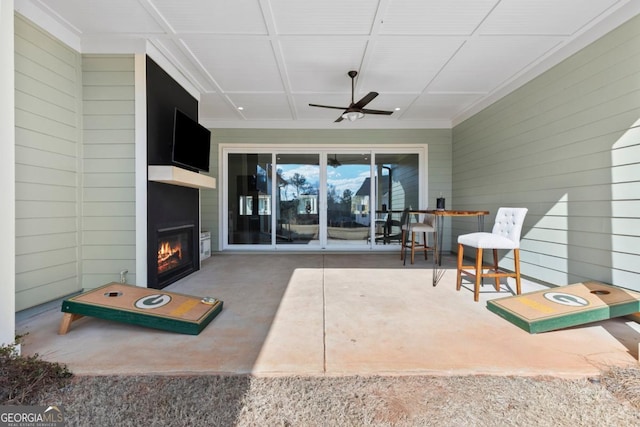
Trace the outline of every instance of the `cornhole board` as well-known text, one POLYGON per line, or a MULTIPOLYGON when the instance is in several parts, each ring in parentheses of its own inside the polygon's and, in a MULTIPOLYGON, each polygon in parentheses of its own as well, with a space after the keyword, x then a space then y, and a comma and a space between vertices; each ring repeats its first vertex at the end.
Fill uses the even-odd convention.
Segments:
POLYGON ((63 317, 58 334, 63 335, 67 333, 73 321, 83 316, 88 316, 181 333, 195 335, 200 333, 222 309, 223 302, 214 298, 205 298, 117 283, 111 283, 64 300, 62 306, 63 317))
POLYGON ((532 334, 554 330, 617 317, 630 315, 640 312, 640 293, 593 281, 589 281, 520 295, 487 301, 487 308, 517 326, 532 334))

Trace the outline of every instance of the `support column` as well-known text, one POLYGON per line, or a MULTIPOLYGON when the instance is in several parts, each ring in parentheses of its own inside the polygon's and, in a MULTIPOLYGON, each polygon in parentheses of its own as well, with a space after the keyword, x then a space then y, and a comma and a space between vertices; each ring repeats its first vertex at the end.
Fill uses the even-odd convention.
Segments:
POLYGON ((0 94, 0 159, 0 184, 3 188, 0 192, 0 233, 9 244, 0 245, 0 345, 13 343, 15 338, 15 214, 15 114, 14 91, 14 0, 1 0, 0 5, 0 94))

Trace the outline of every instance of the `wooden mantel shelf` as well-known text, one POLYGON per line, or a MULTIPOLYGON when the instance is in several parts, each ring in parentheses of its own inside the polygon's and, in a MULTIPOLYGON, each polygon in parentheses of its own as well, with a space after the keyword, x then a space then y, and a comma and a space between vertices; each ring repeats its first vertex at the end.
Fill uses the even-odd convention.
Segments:
POLYGON ((162 165, 150 165, 148 168, 148 180, 158 182, 186 187, 202 189, 216 189, 216 178, 194 172, 174 166, 162 165))

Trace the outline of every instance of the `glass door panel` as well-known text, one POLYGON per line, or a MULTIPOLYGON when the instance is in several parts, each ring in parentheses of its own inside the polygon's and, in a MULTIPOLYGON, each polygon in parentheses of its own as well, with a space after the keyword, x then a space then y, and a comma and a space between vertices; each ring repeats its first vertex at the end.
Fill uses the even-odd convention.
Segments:
POLYGON ((241 154, 229 153, 228 158, 228 174, 227 178, 228 192, 228 231, 227 236, 228 244, 253 245, 272 245, 271 221, 272 155, 268 153, 250 154, 241 154))
POLYGON ((374 224, 375 244, 380 245, 394 244, 399 245, 401 237, 401 227, 400 220, 402 212, 405 208, 420 208, 419 203, 419 155, 412 153, 375 153, 375 186, 374 190, 376 203, 374 224))
POLYGON ((371 222, 370 204, 371 200, 371 163, 369 154, 331 153, 327 155, 326 180, 326 201, 327 213, 326 220, 327 246, 335 245, 356 244, 367 245, 370 240, 371 222))
POLYGON ((319 154, 278 154, 276 158, 277 178, 276 203, 275 209, 276 217, 276 244, 281 245, 299 244, 308 245, 318 245, 320 236, 319 223, 320 208, 319 203, 320 177, 319 154))

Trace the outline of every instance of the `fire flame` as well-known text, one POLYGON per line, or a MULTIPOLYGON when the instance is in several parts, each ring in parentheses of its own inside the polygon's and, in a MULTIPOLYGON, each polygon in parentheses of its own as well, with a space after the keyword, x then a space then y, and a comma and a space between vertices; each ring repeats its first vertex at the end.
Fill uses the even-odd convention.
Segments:
POLYGON ((173 246, 168 242, 164 241, 159 244, 158 255, 158 268, 160 272, 171 268, 173 264, 177 261, 181 260, 182 256, 181 244, 178 242, 173 246))

